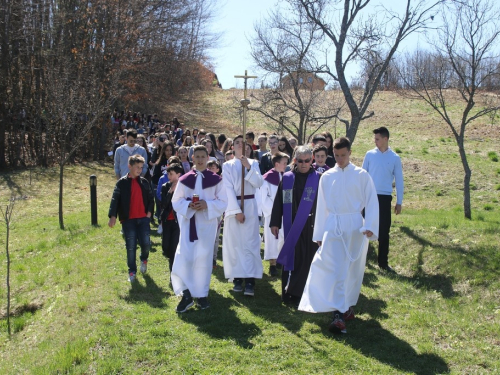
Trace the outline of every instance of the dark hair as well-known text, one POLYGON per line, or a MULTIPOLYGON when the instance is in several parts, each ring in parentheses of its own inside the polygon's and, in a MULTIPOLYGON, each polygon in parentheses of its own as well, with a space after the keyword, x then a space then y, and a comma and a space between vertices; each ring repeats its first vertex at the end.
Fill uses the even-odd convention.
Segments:
POLYGON ((172 164, 175 163, 179 164, 181 163, 180 158, 176 155, 172 155, 168 160, 168 164, 172 164))
POLYGON ((138 134, 136 130, 132 128, 133 129, 128 130, 127 133, 127 139, 130 136, 136 139, 138 134))
POLYGON ((172 141, 166 141, 163 145, 160 152, 160 155, 156 163, 157 164, 162 164, 162 163, 166 157, 165 154, 167 147, 171 147, 172 153, 173 156, 175 153, 175 147, 172 141))
MULTIPOLYGON (((204 145, 202 146, 206 147, 206 145, 209 141, 212 145, 212 149, 210 154, 207 155, 210 156, 215 157, 215 146, 211 139, 206 139, 206 138, 202 140, 201 145, 204 145)), ((207 152, 208 154, 208 150, 207 148, 207 152)), ((194 152, 193 153, 194 155, 194 152)))
POLYGON ((326 131, 321 134, 325 137, 325 138, 328 143, 328 138, 330 138, 331 142, 329 148, 327 145, 327 155, 333 156, 333 139, 334 139, 330 132, 326 131))
MULTIPOLYGON (((328 148, 326 146, 322 145, 320 145, 316 146, 313 150, 313 154, 314 156, 317 152, 324 151, 325 151, 325 153, 328 157, 328 148)), ((332 143, 333 145, 333 142, 332 143)))
POLYGON ((318 134, 314 136, 312 142, 315 146, 318 142, 322 141, 325 142, 327 142, 327 141, 324 135, 320 134, 318 134))
POLYGON ((253 141, 255 139, 255 135, 253 131, 247 131, 246 134, 246 136, 250 137, 253 141))
POLYGON ((173 163, 169 165, 166 170, 167 172, 174 171, 175 173, 182 174, 184 173, 184 169, 183 168, 180 164, 176 163, 173 163))
POLYGON ((234 146, 234 142, 237 140, 235 139, 242 138, 240 139, 244 140, 244 138, 242 134, 239 134, 235 136, 232 141, 233 141, 233 144, 234 146))
POLYGON ((385 127, 380 127, 373 130, 373 132, 374 134, 378 134, 389 139, 389 130, 385 127))
POLYGON ((333 148, 337 150, 344 148, 347 148, 349 152, 351 149, 351 143, 349 139, 345 137, 339 137, 341 138, 337 138, 333 143, 333 148))
POLYGON ((281 162, 282 159, 285 158, 288 160, 290 160, 290 157, 286 154, 282 152, 278 152, 272 156, 271 161, 274 168, 275 164, 281 162))
POLYGON ((225 134, 223 133, 222 133, 217 137, 217 141, 221 144, 223 144, 227 138, 225 134))
POLYGON ((218 149, 217 145, 217 141, 215 136, 214 134, 209 132, 208 134, 207 132, 205 139, 208 137, 212 142, 213 148, 212 146, 213 150, 218 149))
POLYGON ((139 163, 145 163, 145 160, 141 155, 135 154, 128 158, 128 164, 132 166, 139 163))
POLYGON ((198 145, 193 147, 193 156, 195 152, 199 151, 203 151, 205 152, 207 156, 209 156, 207 148, 203 145, 198 145))
POLYGON ((209 160, 207 163, 207 167, 217 166, 218 169, 220 169, 220 165, 219 165, 218 161, 214 160, 209 160))
POLYGON ((279 142, 285 142, 285 152, 291 157, 293 156, 294 150, 289 143, 287 138, 285 137, 287 136, 283 136, 279 138, 279 142))
POLYGON ((254 159, 254 153, 253 149, 251 145, 245 142, 245 150, 244 154, 246 157, 246 147, 249 147, 250 149, 250 156, 249 154, 248 158, 253 159, 254 159))

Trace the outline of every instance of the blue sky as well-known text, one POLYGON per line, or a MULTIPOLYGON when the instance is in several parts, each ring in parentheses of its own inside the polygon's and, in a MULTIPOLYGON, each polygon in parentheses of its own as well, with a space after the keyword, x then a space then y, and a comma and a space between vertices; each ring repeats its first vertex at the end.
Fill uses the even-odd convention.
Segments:
POLYGON ((266 17, 267 13, 275 4, 274 0, 255 0, 251 1, 235 0, 227 0, 225 4, 221 6, 219 15, 216 19, 215 29, 224 33, 220 46, 217 50, 213 50, 212 54, 215 67, 215 71, 224 89, 238 86, 242 88, 242 79, 235 79, 233 75, 243 75, 246 69, 250 75, 257 75, 252 70, 253 63, 250 54, 250 44, 246 38, 250 39, 253 32, 253 24, 262 17, 266 17))
MULTIPOLYGON (((276 4, 276 0, 255 0, 251 1, 235 0, 226 0, 226 2, 219 5, 219 9, 215 18, 213 26, 215 30, 223 33, 223 36, 217 49, 211 50, 212 61, 215 67, 215 71, 224 89, 235 87, 242 87, 243 83, 243 79, 235 79, 233 75, 243 75, 246 69, 249 75, 260 75, 252 66, 253 62, 250 53, 250 44, 248 40, 253 36, 253 24, 266 15, 276 4)), ((406 3, 401 0, 380 0, 373 3, 382 3, 387 7, 402 7, 406 3)), ((418 37, 414 37, 405 44, 415 46, 418 41, 418 37)), ((351 74, 355 74, 354 70, 351 74)))

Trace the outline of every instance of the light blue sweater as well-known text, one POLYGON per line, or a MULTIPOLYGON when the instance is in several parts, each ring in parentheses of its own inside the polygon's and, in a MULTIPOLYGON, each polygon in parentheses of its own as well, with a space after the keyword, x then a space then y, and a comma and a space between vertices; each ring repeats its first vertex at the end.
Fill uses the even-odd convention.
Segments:
POLYGON ((144 158, 146 162, 145 161, 141 175, 142 177, 146 174, 148 166, 147 161, 147 154, 145 149, 139 145, 135 145, 131 153, 126 143, 116 149, 114 160, 114 165, 115 175, 122 177, 126 175, 129 171, 128 166, 128 158, 133 155, 138 154, 144 158))
POLYGON ((402 204, 403 199, 404 187, 401 158, 396 153, 389 148, 383 153, 377 148, 374 148, 366 153, 362 166, 371 176, 375 186, 378 195, 392 195, 393 187, 393 181, 395 180, 397 204, 402 204))

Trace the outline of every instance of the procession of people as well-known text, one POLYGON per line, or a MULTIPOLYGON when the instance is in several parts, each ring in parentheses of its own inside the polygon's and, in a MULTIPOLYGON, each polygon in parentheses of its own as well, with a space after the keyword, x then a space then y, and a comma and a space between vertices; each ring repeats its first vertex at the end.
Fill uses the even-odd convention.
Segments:
POLYGON ((395 272, 388 262, 391 204, 394 180, 397 196, 394 212, 400 214, 404 190, 401 160, 389 147, 389 130, 384 127, 373 130, 376 148, 367 152, 362 169, 350 161, 351 144, 348 138, 341 137, 334 140, 329 133, 317 134, 310 145, 297 145, 297 140, 263 133, 258 136, 258 145, 254 145, 255 134, 251 131, 228 138, 222 133, 218 137, 201 129, 189 129, 175 117, 169 124, 161 125, 155 115, 139 121, 117 123, 117 145, 114 152, 116 183, 109 210, 109 226, 113 228, 118 218, 126 244, 129 282, 136 282, 136 247, 140 245, 140 271, 146 274, 150 247, 150 224, 158 220, 158 231, 162 236, 162 250, 168 262, 165 268, 170 271, 170 287, 181 298, 176 310, 181 315, 196 303, 201 311, 210 307, 209 296, 211 273, 216 264, 220 235, 222 231, 222 261, 225 278, 231 282, 233 292, 256 298, 259 292, 259 281, 265 272, 262 257, 269 265, 269 275, 281 279, 281 297, 283 303, 306 312, 332 314, 328 329, 334 333, 346 333, 346 322, 353 319, 363 280, 369 241, 379 241, 378 260, 381 272, 395 272), (265 249, 261 255, 262 241, 265 249))

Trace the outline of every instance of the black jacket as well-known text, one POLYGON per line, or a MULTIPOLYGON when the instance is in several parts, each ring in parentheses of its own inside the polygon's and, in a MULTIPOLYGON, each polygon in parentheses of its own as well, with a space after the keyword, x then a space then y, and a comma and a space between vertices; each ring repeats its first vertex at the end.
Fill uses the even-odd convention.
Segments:
POLYGON ((162 222, 167 220, 168 215, 172 210, 174 213, 175 221, 177 224, 177 215, 175 211, 173 211, 172 201, 173 193, 169 193, 170 187, 171 189, 172 183, 170 182, 166 182, 166 183, 162 185, 161 192, 161 218, 162 222))
MULTIPOLYGON (((108 217, 117 217, 121 221, 126 221, 129 217, 131 190, 131 185, 132 179, 126 175, 118 180, 114 189, 109 210, 108 217)), ((138 181, 142 191, 143 202, 145 209, 145 215, 149 212, 153 213, 154 207, 154 197, 148 181, 144 177, 139 177, 139 181, 138 181)))
POLYGON ((261 157, 260 164, 259 164, 261 175, 263 175, 271 169, 273 168, 272 161, 272 154, 269 152, 268 152, 261 157))

